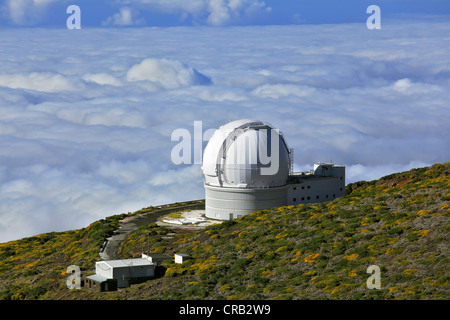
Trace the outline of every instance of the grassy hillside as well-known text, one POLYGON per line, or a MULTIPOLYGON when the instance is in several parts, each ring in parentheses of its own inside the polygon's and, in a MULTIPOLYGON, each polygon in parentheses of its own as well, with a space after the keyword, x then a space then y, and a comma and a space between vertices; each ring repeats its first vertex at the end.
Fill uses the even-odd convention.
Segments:
POLYGON ((125 215, 119 215, 98 221, 83 229, 73 231, 48 233, 0 244, 0 299, 33 299, 45 297, 47 293, 56 292, 65 287, 65 283, 62 279, 68 266, 74 264, 86 269, 91 268, 98 258, 99 249, 104 241, 118 226, 118 221, 125 215))
POLYGON ((225 222, 194 233, 178 234, 174 237, 167 237, 168 230, 152 224, 141 228, 129 237, 123 245, 123 256, 138 254, 144 247, 159 252, 186 252, 195 258, 181 265, 168 262, 165 276, 117 292, 95 293, 85 290, 68 290, 65 285, 65 270, 69 264, 81 265, 84 274, 91 272, 104 236, 113 230, 122 216, 113 216, 81 230, 41 235, 0 245, 0 273, 2 298, 83 299, 229 299, 446 299, 450 297, 449 225, 450 205, 450 162, 391 175, 372 182, 360 182, 348 185, 346 196, 324 204, 289 206, 256 212, 237 220, 225 222), (381 289, 368 290, 366 268, 371 265, 378 265, 381 269, 381 289))
MULTIPOLYGON (((80 267, 84 274, 93 273, 93 267, 96 261, 100 260, 99 252, 106 238, 112 235, 119 225, 119 221, 125 217, 158 210, 158 207, 150 207, 131 213, 124 213, 108 217, 95 222, 83 229, 61 232, 53 232, 4 243, 0 243, 0 299, 43 299, 48 298, 52 299, 62 297, 67 289, 65 281, 67 266, 76 265, 80 267)), ((162 207, 177 206, 184 203, 177 203, 162 207)))

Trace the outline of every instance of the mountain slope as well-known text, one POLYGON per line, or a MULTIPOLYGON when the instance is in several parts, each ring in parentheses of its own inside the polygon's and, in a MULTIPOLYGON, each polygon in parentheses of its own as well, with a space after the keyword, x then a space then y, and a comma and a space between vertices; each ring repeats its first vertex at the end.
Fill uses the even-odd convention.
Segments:
MULTIPOLYGON (((194 233, 178 234, 171 241, 160 238, 168 232, 153 224, 130 235, 123 245, 123 256, 131 256, 145 245, 159 252, 187 252, 194 258, 181 265, 167 262, 165 276, 117 292, 95 293, 85 290, 68 290, 65 286, 65 270, 69 264, 79 264, 85 273, 92 272, 94 257, 98 250, 88 248, 102 245, 100 241, 90 240, 89 231, 96 223, 82 230, 53 234, 53 238, 44 241, 48 234, 0 245, 1 264, 0 268, 2 284, 0 288, 3 298, 126 299, 355 299, 448 299, 450 283, 449 266, 450 162, 390 175, 374 181, 353 183, 347 186, 347 195, 334 201, 321 204, 291 206, 259 211, 237 220, 225 222, 194 233), (369 290, 366 285, 369 265, 378 265, 381 270, 381 289, 369 290), (70 256, 65 253, 73 247, 76 253, 70 256)), ((112 216, 110 221, 118 221, 118 216, 112 216)))

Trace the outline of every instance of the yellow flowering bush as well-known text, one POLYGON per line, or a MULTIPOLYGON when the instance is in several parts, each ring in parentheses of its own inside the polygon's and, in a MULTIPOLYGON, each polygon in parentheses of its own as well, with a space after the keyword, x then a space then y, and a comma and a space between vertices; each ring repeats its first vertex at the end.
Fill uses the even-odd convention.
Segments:
POLYGON ((312 253, 310 254, 304 258, 304 262, 309 263, 314 263, 316 262, 318 257, 319 257, 320 253, 315 253, 317 254, 312 253))
POLYGON ((421 210, 416 213, 421 216, 424 215, 429 214, 430 212, 430 210, 427 209, 421 210))
POLYGON ((287 252, 288 248, 287 246, 283 246, 279 248, 274 251, 277 252, 279 254, 281 254, 287 252))
POLYGON ((414 275, 417 271, 416 269, 405 269, 404 272, 405 274, 410 275, 414 275))
POLYGON ((349 272, 348 275, 348 276, 353 277, 357 276, 357 274, 356 270, 353 270, 349 272))
POLYGON ((250 251, 246 257, 248 259, 252 259, 255 255, 255 251, 251 251, 251 253, 250 251))
POLYGON ((226 284, 222 286, 219 288, 220 293, 221 292, 225 292, 230 290, 231 288, 232 287, 228 284, 226 284))
POLYGON ((277 235, 276 238, 277 240, 284 239, 288 234, 288 232, 286 231, 284 232, 283 232, 277 235))
POLYGON ((354 254, 347 255, 343 257, 344 259, 349 260, 355 260, 359 255, 356 253, 352 253, 354 254))
POLYGON ((424 230, 420 230, 413 232, 419 236, 424 237, 426 237, 431 231, 432 230, 427 230, 423 229, 424 230))
POLYGON ((265 278, 269 277, 274 274, 274 272, 270 270, 267 269, 263 271, 262 270, 261 277, 265 278))
POLYGON ((324 214, 319 212, 320 213, 316 213, 311 216, 310 219, 318 219, 322 218, 324 214))

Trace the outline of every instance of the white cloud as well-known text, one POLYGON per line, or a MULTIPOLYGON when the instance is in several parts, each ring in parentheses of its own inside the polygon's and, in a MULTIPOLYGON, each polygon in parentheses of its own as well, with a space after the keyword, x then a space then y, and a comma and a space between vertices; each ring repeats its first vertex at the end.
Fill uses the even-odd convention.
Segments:
POLYGON ((141 18, 137 18, 138 14, 139 15, 138 11, 128 7, 123 7, 121 8, 120 8, 119 12, 115 14, 111 17, 108 17, 104 22, 103 20, 102 25, 127 26, 138 25, 144 24, 145 20, 141 18))
POLYGON ((206 0, 194 0, 190 1, 178 0, 136 0, 132 1, 126 0, 121 2, 128 4, 137 3, 149 6, 158 10, 169 12, 177 11, 182 10, 180 11, 185 11, 192 14, 201 11, 205 6, 206 0))
POLYGON ((59 0, 6 0, 2 6, 2 10, 9 18, 14 24, 19 25, 32 25, 37 22, 41 20, 45 11, 48 7, 50 5, 57 2, 59 0))
POLYGON ((276 99, 280 97, 288 96, 292 95, 294 96, 303 97, 308 96, 314 94, 315 90, 310 87, 300 85, 284 84, 265 84, 258 87, 252 91, 252 94, 264 98, 272 98, 276 99))
MULTIPOLYGON (((147 206, 202 198, 204 193, 200 165, 176 167, 169 157, 176 143, 170 140, 173 129, 184 128, 192 132, 194 120, 203 120, 203 131, 240 118, 255 118, 269 121, 282 130, 290 147, 295 148, 295 167, 308 171, 316 161, 331 161, 347 166, 347 181, 370 180, 394 172, 448 160, 450 140, 450 91, 450 47, 446 38, 450 30, 450 23, 413 22, 406 24, 400 21, 392 24, 385 23, 381 35, 355 24, 216 28, 190 27, 167 28, 85 29, 81 34, 54 29, 28 29, 0 30, 2 41, 0 81, 0 242, 40 233, 77 228, 109 215, 136 210, 147 206), (370 39, 370 46, 362 45, 370 39)), ((189 14, 203 13, 196 18, 206 20, 210 14, 206 6, 210 1, 159 1, 160 7, 188 10, 189 14)), ((229 5, 230 23, 250 7, 250 2, 228 1, 216 5, 229 5)))
POLYGON ((264 1, 254 0, 194 0, 190 1, 178 0, 146 0, 130 1, 126 0, 121 2, 130 5, 142 6, 149 9, 172 13, 179 13, 184 16, 187 15, 191 16, 195 24, 205 24, 217 26, 221 25, 225 25, 242 22, 247 19, 269 13, 272 9, 267 6, 264 1))
POLYGON ((213 25, 221 25, 225 24, 231 19, 230 12, 232 8, 226 4, 225 0, 211 0, 208 5, 208 9, 210 13, 207 19, 208 24, 213 25))
POLYGON ((351 183, 363 180, 367 181, 374 180, 387 175, 397 172, 401 172, 410 170, 414 168, 419 168, 424 167, 429 165, 428 163, 424 163, 419 161, 411 161, 410 163, 402 164, 394 163, 396 164, 387 164, 371 166, 365 166, 360 164, 352 165, 346 167, 346 183, 351 183))
POLYGON ((0 74, 0 86, 16 89, 18 88, 23 89, 33 90, 45 92, 49 92, 70 91, 80 89, 82 88, 80 83, 76 83, 72 81, 66 77, 59 74, 55 74, 44 72, 33 72, 28 74, 0 74))
POLYGON ((144 161, 144 159, 138 159, 140 160, 122 162, 115 160, 113 160, 107 163, 102 163, 99 168, 98 173, 103 177, 113 180, 113 182, 122 185, 131 185, 139 182, 143 178, 141 177, 150 176, 154 173, 150 166, 149 162, 144 161))
POLYGON ((216 101, 221 102, 229 100, 230 101, 241 101, 246 100, 248 99, 247 95, 243 92, 238 90, 229 90, 225 88, 220 88, 220 86, 217 90, 217 88, 208 88, 201 91, 198 96, 203 100, 208 101, 216 101))
POLYGON ((154 84, 162 87, 166 89, 172 89, 185 86, 208 84, 210 81, 207 77, 191 67, 176 60, 162 59, 156 59, 150 58, 144 60, 140 63, 131 67, 126 76, 126 79, 131 82, 144 81, 148 81, 154 84))
POLYGON ((202 179, 202 172, 199 166, 187 166, 189 167, 184 167, 178 170, 170 170, 163 172, 155 174, 152 178, 149 183, 154 186, 182 185, 189 181, 192 181, 193 177, 197 178, 196 180, 202 179))
POLYGON ((98 73, 96 74, 87 74, 83 76, 83 80, 90 82, 93 82, 102 85, 121 86, 122 84, 120 80, 113 76, 109 74, 103 73, 98 73))
POLYGON ((408 95, 413 95, 429 94, 434 92, 432 91, 437 91, 441 90, 438 86, 430 84, 419 83, 415 83, 410 80, 411 79, 405 78, 403 79, 398 80, 392 85, 392 89, 398 92, 408 95))

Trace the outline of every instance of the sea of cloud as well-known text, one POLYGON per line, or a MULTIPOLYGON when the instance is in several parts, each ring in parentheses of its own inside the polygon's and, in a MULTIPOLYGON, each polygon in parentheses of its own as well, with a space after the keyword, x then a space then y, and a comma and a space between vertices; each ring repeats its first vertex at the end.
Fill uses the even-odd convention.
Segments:
POLYGON ((347 166, 347 182, 375 179, 387 174, 449 160, 450 152, 450 37, 450 23, 385 21, 382 30, 370 31, 363 24, 238 27, 199 27, 100 29, 7 29, 0 32, 0 242, 46 232, 81 228, 100 218, 153 205, 204 198, 200 164, 175 166, 171 160, 171 150, 178 143, 171 140, 171 134, 177 127, 193 131, 194 121, 202 121, 203 131, 243 117, 269 121, 283 132, 290 147, 295 148, 295 169, 311 170, 314 162, 331 161, 347 166))

